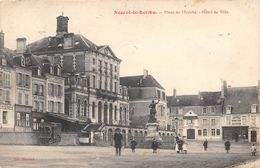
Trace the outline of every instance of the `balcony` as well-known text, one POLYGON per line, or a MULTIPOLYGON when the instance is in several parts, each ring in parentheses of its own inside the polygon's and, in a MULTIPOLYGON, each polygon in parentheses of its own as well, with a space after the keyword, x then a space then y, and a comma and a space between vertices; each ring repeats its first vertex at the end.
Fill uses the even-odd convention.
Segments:
POLYGON ((97 97, 100 98, 106 98, 110 100, 112 99, 113 100, 117 100, 118 98, 118 97, 117 93, 112 92, 101 89, 96 89, 97 93, 97 97))

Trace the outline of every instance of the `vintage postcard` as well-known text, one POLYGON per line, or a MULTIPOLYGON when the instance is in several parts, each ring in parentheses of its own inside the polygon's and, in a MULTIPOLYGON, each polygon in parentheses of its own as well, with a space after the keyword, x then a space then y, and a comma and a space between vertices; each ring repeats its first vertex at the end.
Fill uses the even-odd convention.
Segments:
POLYGON ((224 167, 251 168, 260 167, 259 151, 260 133, 260 15, 260 0, 105 0, 0 0, 0 168, 21 167, 49 167, 124 168, 173 168, 220 168, 224 167))

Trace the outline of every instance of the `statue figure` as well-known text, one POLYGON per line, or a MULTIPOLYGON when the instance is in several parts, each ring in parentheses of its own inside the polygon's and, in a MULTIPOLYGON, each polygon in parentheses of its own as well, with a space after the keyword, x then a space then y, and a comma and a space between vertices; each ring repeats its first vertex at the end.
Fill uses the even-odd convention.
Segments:
POLYGON ((148 123, 152 123, 156 122, 156 117, 155 119, 156 111, 156 105, 158 104, 160 100, 158 100, 155 104, 155 102, 153 99, 152 102, 149 106, 150 110, 150 116, 148 122, 148 123))

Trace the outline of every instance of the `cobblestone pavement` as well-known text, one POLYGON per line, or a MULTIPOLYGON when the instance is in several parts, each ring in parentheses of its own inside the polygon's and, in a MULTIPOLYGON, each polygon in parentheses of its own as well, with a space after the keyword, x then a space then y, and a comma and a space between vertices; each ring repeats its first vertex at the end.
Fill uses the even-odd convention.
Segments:
MULTIPOLYGON (((188 147, 189 149, 188 154, 178 154, 173 150, 165 150, 159 149, 157 154, 152 154, 151 149, 136 149, 136 153, 132 153, 130 149, 127 148, 123 149, 121 158, 114 155, 114 148, 110 147, 68 146, 18 146, 4 145, 0 146, 0 168, 18 167, 31 168, 29 167, 49 168, 53 167, 58 168, 74 168, 78 167, 95 168, 222 168, 228 166, 235 165, 245 162, 258 160, 260 156, 251 157, 249 147, 247 144, 232 144, 230 154, 225 153, 223 144, 219 143, 211 144, 210 141, 208 151, 203 151, 202 144, 198 143, 189 143, 188 147)), ((245 168, 242 165, 238 168, 245 168)))

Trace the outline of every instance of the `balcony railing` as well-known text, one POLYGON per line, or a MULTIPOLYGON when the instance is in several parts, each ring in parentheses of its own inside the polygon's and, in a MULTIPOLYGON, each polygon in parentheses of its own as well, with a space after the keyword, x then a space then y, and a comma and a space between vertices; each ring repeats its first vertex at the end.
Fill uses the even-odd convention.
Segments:
POLYGON ((99 97, 106 98, 114 100, 117 100, 118 99, 118 95, 116 93, 108 91, 102 89, 98 89, 96 90, 97 92, 97 96, 99 97))

